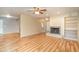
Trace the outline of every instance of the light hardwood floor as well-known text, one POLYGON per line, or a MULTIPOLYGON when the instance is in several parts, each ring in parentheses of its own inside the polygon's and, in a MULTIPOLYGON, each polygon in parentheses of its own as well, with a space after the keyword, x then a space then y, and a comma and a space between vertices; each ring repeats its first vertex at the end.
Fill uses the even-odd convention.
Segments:
POLYGON ((20 37, 18 33, 13 34, 5 35, 2 37, 1 35, 0 40, 0 51, 4 52, 2 51, 6 52, 8 51, 17 52, 79 52, 79 42, 75 41, 62 39, 53 37, 47 36, 44 34, 33 35, 33 36, 21 38, 20 37))

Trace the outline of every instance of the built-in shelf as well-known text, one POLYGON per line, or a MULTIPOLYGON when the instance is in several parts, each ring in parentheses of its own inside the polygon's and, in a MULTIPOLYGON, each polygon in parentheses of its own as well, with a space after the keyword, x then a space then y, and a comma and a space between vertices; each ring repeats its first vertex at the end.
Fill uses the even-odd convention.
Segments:
POLYGON ((75 17, 76 18, 72 17, 66 17, 65 20, 65 24, 64 33, 64 37, 68 38, 77 39, 77 33, 78 27, 77 29, 78 23, 78 19, 75 17))
POLYGON ((77 31, 77 28, 65 28, 65 30, 77 31))

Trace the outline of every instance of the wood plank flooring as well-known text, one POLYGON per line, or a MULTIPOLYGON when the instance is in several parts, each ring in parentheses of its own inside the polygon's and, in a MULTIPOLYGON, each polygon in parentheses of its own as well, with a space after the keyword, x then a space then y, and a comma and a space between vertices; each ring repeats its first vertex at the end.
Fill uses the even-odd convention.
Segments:
POLYGON ((79 42, 75 41, 62 39, 53 37, 47 36, 44 34, 33 35, 33 36, 21 38, 20 37, 18 33, 14 33, 14 34, 5 35, 0 37, 0 51, 3 52, 79 52, 79 42))

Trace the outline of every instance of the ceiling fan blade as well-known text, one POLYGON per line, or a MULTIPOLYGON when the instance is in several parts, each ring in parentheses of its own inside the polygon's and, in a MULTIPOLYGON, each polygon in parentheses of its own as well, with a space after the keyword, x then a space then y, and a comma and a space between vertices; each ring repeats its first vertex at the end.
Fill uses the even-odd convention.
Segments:
POLYGON ((44 13, 40 11, 39 13, 42 14, 44 13))
POLYGON ((39 10, 42 11, 48 11, 45 9, 41 9, 43 10, 39 10))

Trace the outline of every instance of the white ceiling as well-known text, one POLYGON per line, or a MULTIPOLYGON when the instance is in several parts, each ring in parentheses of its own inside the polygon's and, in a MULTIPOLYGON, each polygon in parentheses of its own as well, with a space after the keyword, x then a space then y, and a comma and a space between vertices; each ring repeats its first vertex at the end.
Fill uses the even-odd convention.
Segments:
POLYGON ((61 15, 68 14, 74 12, 75 13, 79 13, 79 8, 77 7, 43 7, 41 8, 46 8, 47 10, 47 12, 45 12, 49 15, 44 14, 42 15, 35 15, 31 12, 30 12, 27 10, 32 9, 32 7, 0 7, 0 15, 10 14, 11 15, 19 17, 21 13, 22 14, 28 14, 33 17, 38 18, 50 16, 61 15))

